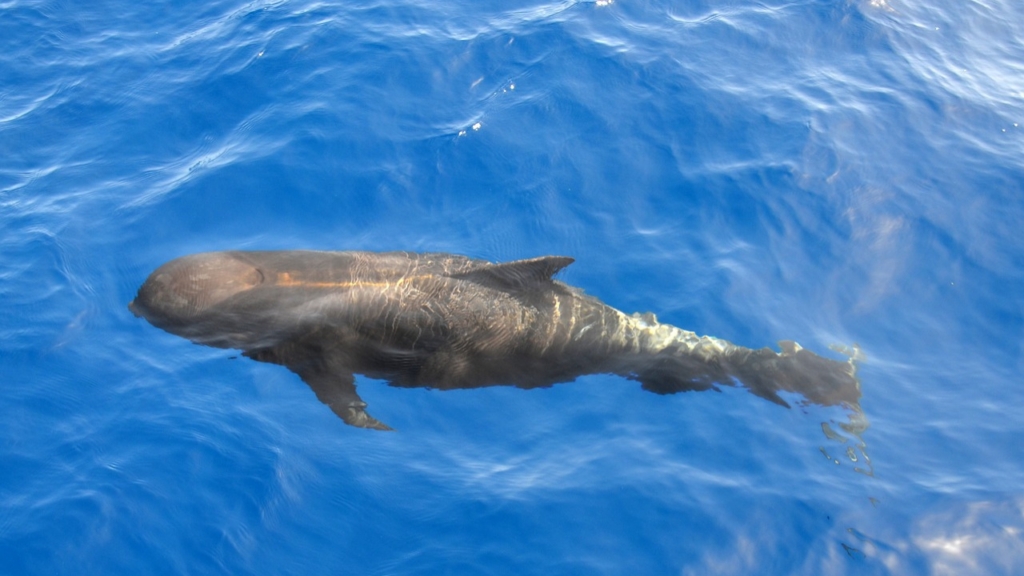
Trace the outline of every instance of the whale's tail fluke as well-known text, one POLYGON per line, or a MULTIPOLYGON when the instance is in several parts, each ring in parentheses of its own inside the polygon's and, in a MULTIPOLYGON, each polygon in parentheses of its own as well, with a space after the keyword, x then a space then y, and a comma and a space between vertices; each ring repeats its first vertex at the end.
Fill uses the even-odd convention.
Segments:
POLYGON ((634 315, 634 319, 643 323, 642 352, 627 372, 627 377, 640 382, 644 389, 661 394, 714 389, 720 385, 744 387, 757 396, 787 407, 789 403, 778 394, 783 391, 798 394, 807 402, 824 406, 844 405, 859 411, 860 389, 853 358, 844 362, 823 357, 804 349, 792 341, 779 341, 780 353, 769 348, 753 349, 744 348, 719 339, 694 334, 666 324, 659 324, 649 315, 634 315))

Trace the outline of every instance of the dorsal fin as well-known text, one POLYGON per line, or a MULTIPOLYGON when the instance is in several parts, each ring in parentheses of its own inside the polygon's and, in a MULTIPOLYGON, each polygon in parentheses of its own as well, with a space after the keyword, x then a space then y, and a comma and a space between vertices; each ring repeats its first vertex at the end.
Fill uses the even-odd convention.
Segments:
POLYGON ((552 276, 565 267, 574 262, 574 258, 561 256, 545 256, 536 258, 514 261, 505 263, 485 265, 466 272, 451 275, 452 278, 459 278, 493 285, 499 288, 509 290, 520 290, 537 283, 550 280, 552 276))

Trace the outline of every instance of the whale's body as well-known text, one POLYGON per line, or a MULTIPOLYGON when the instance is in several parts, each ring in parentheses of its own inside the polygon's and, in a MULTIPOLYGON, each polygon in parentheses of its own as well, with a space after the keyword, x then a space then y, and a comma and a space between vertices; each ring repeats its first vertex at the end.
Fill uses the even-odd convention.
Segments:
POLYGON ((740 383, 757 395, 786 406, 778 391, 796 392, 813 404, 857 406, 860 394, 853 364, 823 358, 786 341, 780 354, 767 348, 752 350, 657 322, 652 314, 627 315, 551 277, 574 259, 551 256, 500 264, 444 253, 275 251, 261 252, 228 251, 188 255, 164 264, 148 277, 129 308, 156 326, 200 344, 241 350, 252 359, 283 365, 299 375, 330 408, 348 424, 366 428, 389 429, 367 414, 354 386, 354 373, 387 380, 394 385, 445 389, 505 385, 533 388, 572 380, 583 374, 614 373, 641 382, 644 388, 662 394, 740 383))

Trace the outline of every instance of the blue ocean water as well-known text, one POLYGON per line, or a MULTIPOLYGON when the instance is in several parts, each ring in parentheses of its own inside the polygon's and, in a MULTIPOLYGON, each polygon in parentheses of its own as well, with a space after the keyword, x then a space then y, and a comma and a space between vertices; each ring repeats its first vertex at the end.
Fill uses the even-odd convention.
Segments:
POLYGON ((1021 456, 1024 348, 1024 5, 1013 0, 577 1, 423 2, 419 0, 96 2, 0 0, 0 574, 1020 574, 1024 568, 1024 460, 1021 456), (359 379, 360 393, 394 434, 346 427, 289 371, 179 339, 133 317, 125 307, 150 271, 171 258, 196 251, 235 249, 442 250, 500 262, 555 253, 577 259, 560 277, 626 312, 654 311, 663 322, 756 348, 787 338, 837 359, 829 347, 859 348, 863 422, 840 407, 783 408, 738 389, 659 396, 617 376, 588 376, 546 389, 489 388, 439 392, 359 379))

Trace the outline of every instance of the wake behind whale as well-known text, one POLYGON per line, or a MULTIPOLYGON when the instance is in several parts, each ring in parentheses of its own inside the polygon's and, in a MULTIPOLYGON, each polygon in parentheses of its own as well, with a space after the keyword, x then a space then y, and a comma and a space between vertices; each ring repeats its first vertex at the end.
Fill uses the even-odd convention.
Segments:
POLYGON ((453 254, 393 252, 229 251, 189 255, 168 262, 149 275, 129 309, 155 326, 200 344, 241 350, 246 357, 284 366, 299 375, 331 410, 349 425, 382 430, 391 429, 368 414, 356 391, 354 373, 385 380, 394 386, 448 389, 503 385, 533 388, 571 381, 584 374, 612 373, 640 382, 644 389, 661 394, 738 385, 763 398, 788 407, 779 392, 797 393, 807 402, 825 406, 841 405, 859 411, 860 390, 853 361, 840 362, 816 355, 793 342, 780 342, 780 354, 768 348, 753 350, 657 322, 653 314, 625 314, 552 277, 574 259, 551 256, 498 264, 453 254))

